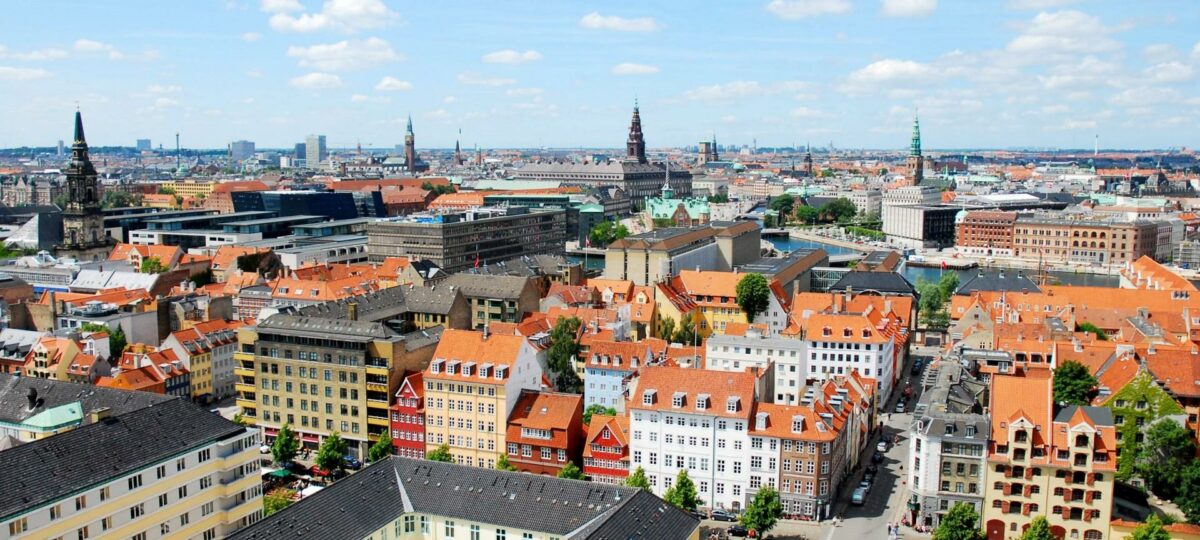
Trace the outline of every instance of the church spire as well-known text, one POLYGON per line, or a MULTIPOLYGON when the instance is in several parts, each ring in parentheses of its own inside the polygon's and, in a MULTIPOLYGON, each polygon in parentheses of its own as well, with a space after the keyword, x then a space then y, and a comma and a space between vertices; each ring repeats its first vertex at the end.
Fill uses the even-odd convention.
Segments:
POLYGON ((923 169, 924 161, 922 154, 919 121, 918 115, 914 114, 913 128, 912 137, 909 155, 907 159, 907 165, 909 176, 914 185, 920 185, 923 179, 923 169))
POLYGON ((407 118, 407 122, 406 133, 408 135, 413 135, 413 126, 411 117, 410 113, 407 118))
POLYGON ((74 138, 74 144, 77 145, 83 144, 86 148, 86 142, 82 120, 81 113, 78 108, 75 115, 74 138))
POLYGON ((910 150, 910 156, 922 156, 919 120, 918 116, 914 113, 914 118, 912 132, 912 136, 910 150))
POLYGON ((646 163, 645 144, 642 131, 639 107, 635 97, 635 105, 633 111, 627 144, 627 152, 626 159, 630 161, 636 161, 640 163, 646 163))

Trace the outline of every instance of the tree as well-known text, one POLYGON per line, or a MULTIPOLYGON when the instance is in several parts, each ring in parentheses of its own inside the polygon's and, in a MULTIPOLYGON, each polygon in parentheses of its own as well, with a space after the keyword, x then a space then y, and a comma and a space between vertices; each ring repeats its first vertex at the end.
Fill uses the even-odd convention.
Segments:
POLYGON ((1147 520, 1136 527, 1132 534, 1128 538, 1131 540, 1171 540, 1171 535, 1164 529, 1162 520, 1156 515, 1151 514, 1147 520))
POLYGON ((779 213, 782 219, 783 217, 786 221, 786 217, 791 216, 795 208, 796 199, 791 195, 785 193, 771 200, 769 208, 779 213))
POLYGON ((296 495, 296 491, 281 487, 270 491, 263 496, 264 512, 264 516, 269 516, 284 509, 292 504, 296 495))
POLYGON ((372 463, 382 460, 393 454, 394 445, 389 433, 385 430, 381 435, 378 441, 371 446, 368 450, 368 461, 372 463))
POLYGON ((614 416, 618 413, 613 407, 606 407, 601 404, 596 403, 589 406, 584 410, 583 417, 583 424, 590 424, 591 417, 595 414, 605 415, 614 416))
POLYGON ((1135 459, 1135 469, 1148 483, 1152 491, 1157 495, 1166 499, 1173 499, 1179 494, 1182 471, 1195 458, 1196 446, 1193 433, 1171 419, 1160 419, 1149 427, 1135 459))
POLYGON ((1187 465, 1181 473, 1179 483, 1179 492, 1172 502, 1184 513, 1190 523, 1200 524, 1200 462, 1192 462, 1187 465))
POLYGON ((314 463, 319 467, 330 472, 343 469, 348 448, 346 442, 336 431, 324 439, 320 446, 314 463))
POLYGON ((133 198, 130 193, 114 189, 107 189, 101 197, 101 205, 103 208, 128 207, 133 205, 133 198))
POLYGON ((669 503, 685 511, 694 511, 700 504, 695 485, 688 475, 686 469, 681 469, 677 475, 675 481, 665 493, 663 499, 669 503))
POLYGON ((941 300, 943 305, 951 300, 960 283, 959 277, 956 272, 947 272, 942 275, 937 284, 938 289, 941 295, 941 300))
POLYGON ((1103 341, 1108 341, 1108 335, 1098 327, 1092 323, 1085 321, 1076 325, 1077 331, 1093 333, 1098 340, 1103 341))
POLYGON ((280 464, 284 464, 293 461, 299 450, 299 440, 289 424, 284 424, 279 431, 271 447, 271 453, 275 463, 280 464))
POLYGON ((435 185, 427 181, 421 185, 422 190, 430 191, 437 195, 441 195, 445 194, 454 193, 456 189, 451 185, 445 185, 441 184, 435 185))
POLYGON ((675 332, 671 341, 685 345, 693 343, 696 337, 693 319, 691 316, 686 316, 681 321, 681 323, 675 332))
POLYGON ((638 466, 633 473, 632 473, 624 480, 624 486, 638 488, 648 491, 652 490, 644 469, 640 466, 638 466))
POLYGON ((660 314, 657 319, 655 329, 657 337, 666 341, 670 341, 674 335, 675 327, 675 322, 673 318, 664 316, 660 314))
POLYGON ((164 266, 159 258, 155 257, 148 257, 143 259, 140 265, 139 269, 141 273, 152 274, 156 274, 164 272, 169 269, 165 266, 164 266))
POLYGON ((548 353, 548 363, 555 376, 555 383, 558 390, 564 392, 577 393, 581 384, 574 364, 580 350, 578 339, 581 322, 577 317, 558 317, 550 336, 551 343, 548 353))
POLYGON ((616 224, 610 221, 602 221, 593 227, 589 234, 589 239, 594 247, 601 247, 606 246, 617 240, 627 237, 629 232, 626 226, 622 224, 616 224))
POLYGON ((496 469, 504 471, 516 472, 517 468, 511 464, 507 457, 507 454, 501 453, 500 457, 496 463, 496 469))
POLYGON ((109 346, 110 356, 116 357, 120 357, 127 345, 127 338, 122 328, 119 325, 116 329, 109 331, 109 346))
POLYGON ((820 213, 825 215, 832 221, 839 222, 848 221, 854 217, 857 213, 857 209, 853 203, 847 198, 838 198, 823 205, 819 210, 820 213))
POLYGON ((960 503, 956 503, 940 521, 938 528, 934 531, 933 540, 983 540, 984 536, 979 527, 979 516, 972 505, 960 503))
POLYGON ((247 426, 248 424, 243 414, 239 412, 235 414, 232 420, 235 423, 242 426, 247 426))
POLYGON ((740 279, 736 287, 736 302, 745 314, 747 321, 752 323, 757 315, 766 311, 769 306, 770 291, 766 278, 759 273, 747 273, 740 279))
POLYGON ((585 478, 584 474, 580 468, 573 462, 569 462, 558 472, 557 477, 559 478, 579 480, 584 480, 585 478))
POLYGON ((432 451, 427 453, 426 458, 428 460, 449 463, 453 463, 454 461, 453 457, 450 453, 448 444, 443 444, 432 451))
POLYGON ((715 194, 707 197, 707 202, 716 204, 727 203, 729 202, 729 197, 725 194, 715 194))
POLYGON ((781 515, 783 510, 778 491, 770 487, 762 487, 756 493, 752 500, 746 507, 740 519, 741 524, 750 530, 754 530, 760 538, 774 527, 781 515))
POLYGON ((803 224, 814 224, 820 218, 820 211, 812 206, 803 205, 802 206, 796 207, 794 211, 795 215, 797 221, 803 224))
POLYGON ((1068 360, 1058 365, 1053 374, 1053 394, 1055 402, 1062 404, 1086 405, 1090 402, 1092 393, 1099 383, 1087 367, 1076 361, 1068 360))
POLYGON ((1045 516, 1037 516, 1031 522, 1029 526, 1020 537, 1020 540, 1056 540, 1050 530, 1049 523, 1045 516))

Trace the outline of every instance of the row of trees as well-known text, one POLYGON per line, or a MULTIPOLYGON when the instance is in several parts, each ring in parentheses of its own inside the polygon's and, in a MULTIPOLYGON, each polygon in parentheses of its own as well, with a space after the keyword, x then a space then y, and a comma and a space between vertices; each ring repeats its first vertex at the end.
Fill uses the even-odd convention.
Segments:
POLYGON ((630 232, 625 225, 605 220, 594 226, 589 232, 589 239, 593 247, 604 247, 615 241, 629 236, 630 232))
MULTIPOLYGON (((980 528, 980 517, 970 504, 955 504, 941 520, 933 535, 933 540, 983 540, 987 537, 980 528)), ((1139 525, 1127 539, 1132 540, 1170 540, 1171 536, 1164 528, 1165 522, 1157 516, 1151 516, 1147 521, 1139 525)), ((1058 540, 1050 528, 1048 520, 1043 516, 1036 516, 1018 539, 1023 540, 1058 540)))
POLYGON ((675 320, 671 317, 658 314, 655 324, 655 335, 664 340, 669 342, 689 345, 693 344, 696 338, 694 323, 691 317, 687 317, 683 318, 681 323, 677 325, 675 320))
POLYGON ((806 205, 790 194, 783 194, 771 200, 770 208, 780 214, 785 220, 790 219, 804 224, 827 223, 847 223, 854 219, 858 212, 856 207, 848 198, 838 198, 819 207, 814 207, 806 205))
POLYGON ((945 328, 949 326, 949 315, 946 310, 946 306, 959 286, 959 278, 957 272, 945 272, 937 282, 922 279, 918 281, 916 288, 919 298, 919 309, 926 326, 930 328, 945 328))
MULTIPOLYGON (((775 526, 782 514, 783 509, 778 491, 769 487, 762 487, 756 492, 755 496, 747 506, 739 519, 740 523, 748 529, 756 532, 759 538, 775 526)), ((687 512, 695 512, 703 502, 699 497, 694 481, 690 479, 686 470, 680 470, 671 486, 664 494, 663 500, 687 512)), ((649 481, 643 468, 639 466, 624 481, 624 486, 652 491, 649 481)))
MULTIPOLYGON (((318 450, 315 463, 319 467, 327 471, 341 471, 345 469, 348 452, 348 443, 336 432, 324 439, 318 450)), ((296 434, 289 424, 285 424, 280 430, 271 447, 272 458, 276 464, 283 464, 292 462, 299 453, 300 443, 296 434)), ((385 431, 378 440, 368 450, 368 462, 374 462, 383 459, 392 454, 393 447, 390 435, 385 431)))

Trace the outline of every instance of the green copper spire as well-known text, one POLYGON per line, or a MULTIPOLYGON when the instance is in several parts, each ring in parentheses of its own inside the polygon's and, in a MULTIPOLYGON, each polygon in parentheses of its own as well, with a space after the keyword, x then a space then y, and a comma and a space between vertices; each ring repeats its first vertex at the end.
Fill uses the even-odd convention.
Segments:
POLYGON ((410 135, 413 134, 413 127, 412 123, 411 114, 409 114, 407 120, 406 133, 410 135))
POLYGON ((910 151, 910 156, 922 156, 920 133, 919 120, 915 113, 914 117, 912 137, 910 151))

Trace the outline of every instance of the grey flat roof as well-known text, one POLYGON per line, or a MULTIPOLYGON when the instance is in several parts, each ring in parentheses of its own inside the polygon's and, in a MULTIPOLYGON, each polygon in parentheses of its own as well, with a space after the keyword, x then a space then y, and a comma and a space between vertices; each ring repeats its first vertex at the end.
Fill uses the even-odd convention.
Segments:
POLYGON ((172 223, 189 222, 216 219, 230 219, 253 218, 259 216, 276 214, 274 212, 264 211, 247 211, 245 212, 238 212, 226 214, 214 214, 191 216, 171 217, 147 220, 147 223, 172 223))
POLYGON ((291 221, 296 221, 321 220, 326 218, 324 216, 314 215, 294 215, 290 216, 284 216, 255 219, 241 221, 223 222, 222 226, 242 226, 290 222, 291 221))
POLYGON ((364 217, 361 218, 355 218, 339 220, 335 220, 316 223, 304 224, 300 224, 293 226, 293 229, 312 229, 345 225, 366 224, 378 218, 364 217))

